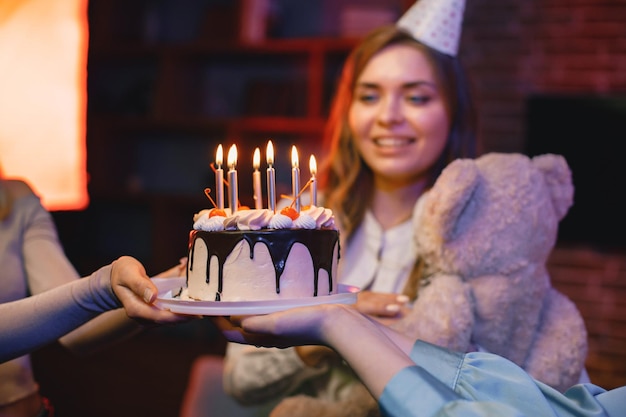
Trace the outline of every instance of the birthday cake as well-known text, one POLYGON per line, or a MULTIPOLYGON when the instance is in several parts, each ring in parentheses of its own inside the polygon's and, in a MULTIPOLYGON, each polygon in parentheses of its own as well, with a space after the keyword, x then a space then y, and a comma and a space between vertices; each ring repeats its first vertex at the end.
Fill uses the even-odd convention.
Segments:
POLYGON ((193 229, 190 233, 187 272, 187 296, 192 299, 207 301, 259 301, 313 297, 337 294, 337 266, 339 255, 339 241, 332 210, 314 206, 297 212, 289 207, 277 213, 268 209, 239 210, 232 214, 220 209, 203 210, 195 215, 193 229))

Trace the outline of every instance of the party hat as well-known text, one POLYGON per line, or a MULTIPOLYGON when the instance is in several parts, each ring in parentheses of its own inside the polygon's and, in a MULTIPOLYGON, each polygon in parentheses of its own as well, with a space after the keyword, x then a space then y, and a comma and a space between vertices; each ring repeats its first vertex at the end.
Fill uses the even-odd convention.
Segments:
POLYGON ((461 32, 465 2, 464 0, 419 0, 397 21, 397 26, 411 34, 417 40, 436 50, 448 55, 456 56, 461 32))

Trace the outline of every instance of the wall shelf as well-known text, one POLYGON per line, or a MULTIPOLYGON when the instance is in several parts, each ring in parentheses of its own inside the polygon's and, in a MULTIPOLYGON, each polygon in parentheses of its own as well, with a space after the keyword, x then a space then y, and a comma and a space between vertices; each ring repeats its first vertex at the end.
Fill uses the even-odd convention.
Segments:
MULTIPOLYGON (((132 2, 92 0, 90 4, 90 44, 88 60, 88 110, 87 135, 91 198, 95 205, 111 203, 145 207, 148 215, 162 219, 164 211, 189 228, 193 212, 210 205, 202 193, 205 187, 214 188, 214 176, 210 167, 217 145, 237 144, 240 156, 240 198, 244 204, 251 205, 252 154, 255 147, 264 148, 268 139, 272 139, 276 149, 277 186, 280 193, 288 193, 290 180, 290 151, 292 144, 297 146, 303 160, 312 152, 320 159, 320 145, 329 104, 343 61, 358 40, 321 34, 319 36, 269 38, 253 43, 239 41, 237 25, 241 11, 239 2, 215 0, 190 2, 186 7, 199 7, 195 13, 170 1, 156 3, 147 1, 132 2), (153 31, 153 18, 159 21, 158 33, 153 31), (228 22, 235 27, 223 28, 228 22)), ((164 247, 155 244, 151 256, 165 268, 181 254, 163 253, 164 247)), ((183 237, 187 229, 177 232, 183 237)))

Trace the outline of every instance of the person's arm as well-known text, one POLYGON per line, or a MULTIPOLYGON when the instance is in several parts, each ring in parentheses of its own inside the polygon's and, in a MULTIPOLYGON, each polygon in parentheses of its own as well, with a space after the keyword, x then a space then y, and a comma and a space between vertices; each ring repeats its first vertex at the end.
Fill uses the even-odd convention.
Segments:
POLYGON ((242 332, 236 328, 223 328, 224 334, 233 342, 279 347, 302 345, 324 344, 333 348, 346 360, 376 397, 380 396, 387 382, 402 368, 413 365, 408 353, 412 344, 409 340, 396 333, 387 334, 390 330, 361 314, 352 308, 342 305, 322 305, 315 308, 305 308, 276 313, 264 316, 252 316, 241 318, 242 332), (385 361, 377 360, 371 358, 380 358, 381 352, 385 354, 385 361))
POLYGON ((458 353, 424 342, 416 341, 410 354, 416 365, 402 370, 390 381, 379 399, 381 409, 385 415, 398 416, 426 415, 439 417, 458 416, 488 416, 495 415, 518 416, 617 416, 616 410, 624 410, 626 387, 611 391, 607 391, 592 384, 579 384, 562 393, 534 379, 519 366, 500 356, 483 352, 458 353))
MULTIPOLYGON (((19 181, 10 181, 12 194, 20 197, 20 203, 14 210, 20 210, 24 223, 24 230, 22 252, 22 262, 27 277, 29 289, 32 295, 40 294, 72 281, 78 280, 80 276, 66 256, 59 241, 55 225, 50 214, 41 205, 38 198, 26 183, 19 181)), ((134 320, 130 319, 124 309, 117 309, 112 311, 108 311, 98 316, 72 331, 59 339, 61 344, 75 354, 86 355, 128 338, 138 333, 143 327, 134 320)), ((180 265, 164 272, 158 276, 180 276, 182 261, 180 265)))
MULTIPOLYGON (((330 368, 341 361, 336 352, 326 346, 314 345, 306 345, 283 349, 260 348, 233 343, 228 345, 226 352, 226 359, 224 371, 224 390, 241 404, 258 404, 273 400, 289 394, 296 390, 305 382, 320 375, 327 373, 330 368)), ((365 296, 360 296, 355 308, 362 312, 375 315, 380 322, 382 317, 395 317, 408 300, 396 294, 386 294, 366 292, 365 296)))
MULTIPOLYGON (((59 339, 59 342, 75 354, 86 355, 120 342, 137 334, 145 328, 145 324, 140 323, 128 317, 127 312, 123 309, 118 309, 103 313, 91 320, 59 339)), ((180 264, 160 273, 155 277, 165 278, 183 276, 186 263, 186 259, 182 259, 180 264)))
POLYGON ((592 385, 577 385, 564 394, 535 380, 516 364, 496 355, 481 352, 457 353, 420 341, 412 342, 400 334, 360 314, 350 307, 341 305, 325 305, 314 307, 306 307, 263 316, 253 316, 233 319, 233 323, 242 325, 225 331, 225 335, 232 341, 279 347, 300 344, 320 343, 333 347, 350 365, 379 402, 382 413, 387 416, 486 416, 491 415, 524 416, 548 415, 553 416, 608 416, 607 410, 623 399, 623 393, 606 391, 592 385))
POLYGON ((129 257, 122 257, 108 266, 102 268, 87 278, 80 279, 34 296, 0 305, 0 363, 30 352, 56 339, 103 312, 123 306, 127 315, 133 319, 162 324, 189 320, 189 316, 183 316, 159 309, 152 305, 157 296, 157 289, 144 273, 143 266, 136 260, 129 257))

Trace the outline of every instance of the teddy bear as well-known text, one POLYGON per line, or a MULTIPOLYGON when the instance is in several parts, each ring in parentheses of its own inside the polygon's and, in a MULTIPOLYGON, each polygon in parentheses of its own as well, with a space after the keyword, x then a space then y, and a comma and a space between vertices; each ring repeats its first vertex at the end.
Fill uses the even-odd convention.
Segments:
MULTIPOLYGON (((587 335, 583 319, 572 301, 552 287, 545 263, 557 239, 558 224, 572 205, 574 189, 569 168, 563 156, 548 154, 529 158, 521 153, 490 153, 475 159, 461 159, 454 161, 445 168, 433 186, 416 204, 413 215, 414 235, 421 270, 417 294, 409 312, 391 326, 409 336, 459 351, 483 350, 506 357, 522 367, 533 377, 561 391, 565 390, 579 381, 587 353, 587 335)), ((284 400, 271 416, 288 415, 298 408, 300 416, 378 416, 377 404, 360 382, 355 381, 349 395, 335 403, 298 395, 284 400)))
POLYGON ((587 335, 584 321, 574 303, 552 287, 546 263, 556 241, 559 223, 572 205, 574 189, 570 169, 562 155, 547 154, 530 158, 521 154, 490 153, 475 159, 458 159, 446 167, 431 190, 416 205, 413 217, 417 250, 425 270, 418 296, 409 315, 393 326, 409 335, 460 351, 480 349, 506 357, 522 367, 533 377, 561 391, 565 390, 579 381, 587 353, 587 335))

